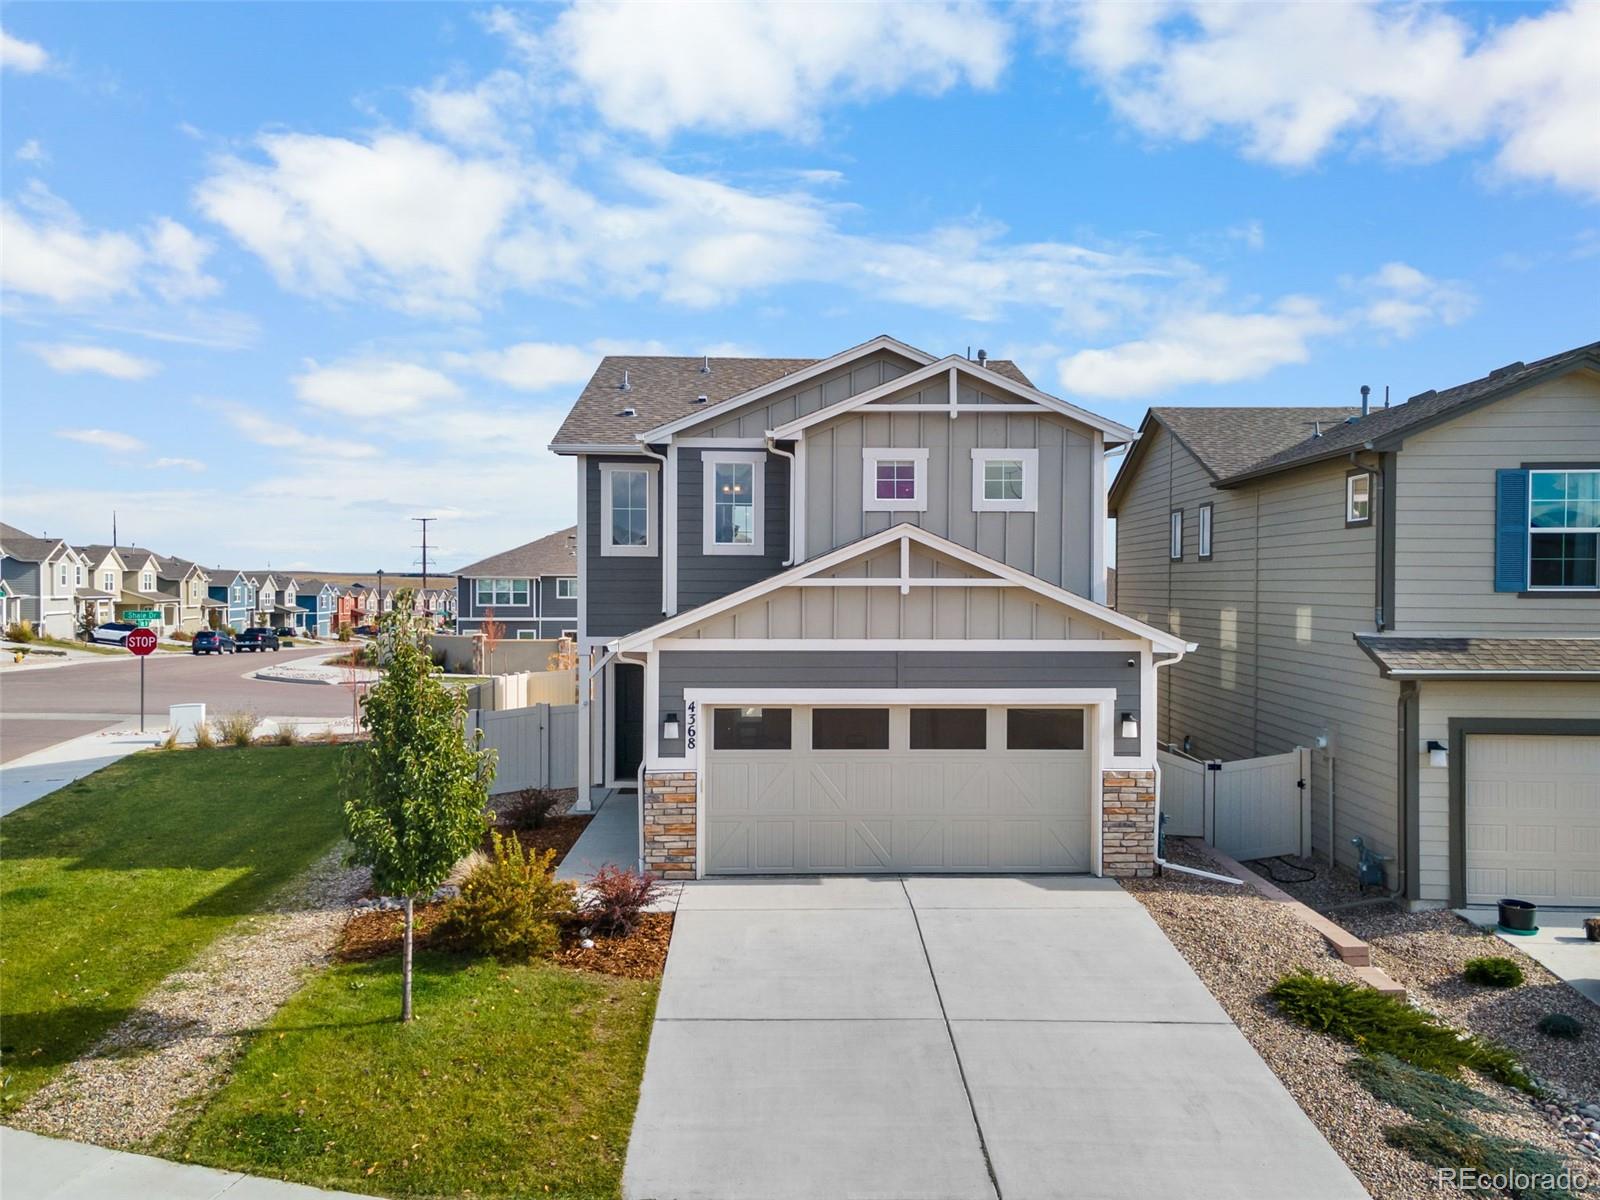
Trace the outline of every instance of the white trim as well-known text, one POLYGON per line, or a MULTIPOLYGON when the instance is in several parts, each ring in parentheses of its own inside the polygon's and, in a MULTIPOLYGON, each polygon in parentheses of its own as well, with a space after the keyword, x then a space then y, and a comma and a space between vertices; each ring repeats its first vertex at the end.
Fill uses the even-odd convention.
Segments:
POLYGON ((1183 558, 1183 551, 1184 533, 1183 526, 1184 510, 1179 508, 1169 510, 1169 562, 1181 562, 1183 558))
POLYGON ((1010 581, 994 578, 912 576, 903 571, 899 577, 841 576, 796 580, 790 586, 808 588, 897 587, 906 595, 910 586, 927 587, 977 587, 1008 588, 1014 586, 1010 581))
POLYGON ((506 577, 473 576, 473 604, 475 608, 528 608, 533 602, 533 598, 537 589, 533 578, 512 576, 506 577), (486 583, 494 584, 505 581, 508 585, 507 594, 512 597, 503 604, 492 596, 497 589, 491 589, 491 598, 485 602, 481 596, 482 585, 486 583), (518 581, 525 585, 525 598, 520 604, 515 601, 515 585, 518 581))
POLYGON ((1214 519, 1214 505, 1208 502, 1200 505, 1198 509, 1197 526, 1197 559, 1209 559, 1213 557, 1214 519))
POLYGON ((1357 471, 1346 476, 1346 503, 1345 524, 1368 524, 1373 520, 1372 505, 1372 487, 1373 473, 1369 471, 1357 471), (1366 491, 1362 498, 1367 508, 1365 515, 1359 516, 1354 515, 1355 501, 1355 489, 1357 481, 1364 483, 1366 491))
POLYGON ((671 445, 687 449, 765 449, 768 440, 764 437, 686 437, 673 439, 671 445))
POLYGON ((987 572, 993 576, 1010 580, 1015 585, 1152 643, 1154 649, 1181 657, 1191 649, 1189 642, 1002 563, 919 527, 902 523, 828 552, 811 561, 779 573, 682 614, 612 641, 618 650, 631 650, 646 646, 663 637, 840 564, 863 557, 902 537, 987 572))
POLYGON ((619 783, 615 776, 615 717, 616 697, 614 675, 615 655, 605 663, 602 675, 604 696, 602 766, 601 773, 607 787, 618 787, 619 783))
POLYGON ((863 447, 862 452, 862 502, 864 512, 926 512, 928 504, 928 464, 929 450, 925 448, 863 447), (876 468, 880 461, 907 461, 913 463, 915 494, 910 501, 879 499, 876 494, 876 468))
POLYGON ((980 447, 971 449, 972 507, 974 512, 1023 512, 1036 513, 1038 509, 1038 450, 1021 448, 1013 449, 980 447), (1014 461, 1020 463, 1022 475, 1022 497, 1016 500, 986 498, 986 467, 988 463, 1014 461))
POLYGON ((612 444, 604 443, 552 443, 547 446, 547 450, 559 454, 608 454, 641 455, 643 452, 637 443, 612 444))
POLYGON ((793 563, 798 564, 807 559, 807 543, 806 539, 807 523, 807 494, 806 490, 807 474, 807 440, 803 437, 797 440, 791 465, 792 474, 790 491, 793 516, 791 535, 793 539, 793 563))
POLYGON ((1091 435, 1092 479, 1090 595, 1094 602, 1104 605, 1108 603, 1106 548, 1108 513, 1108 500, 1105 475, 1105 454, 1103 433, 1096 431, 1091 435))
POLYGON ((666 441, 680 431, 782 391, 795 387, 857 359, 886 349, 923 365, 933 362, 934 356, 886 335, 881 335, 799 370, 678 418, 637 435, 640 441, 666 441))
POLYGON ((676 613, 678 605, 678 562, 680 546, 678 527, 679 507, 678 484, 678 447, 673 443, 666 448, 662 492, 662 523, 665 552, 662 568, 663 601, 662 609, 665 616, 676 613))
POLYGON ((764 448, 759 451, 704 450, 701 454, 702 476, 702 553, 708 556, 764 556, 765 502, 764 486, 766 472, 767 454, 764 448), (718 464, 744 464, 752 466, 752 542, 747 544, 725 544, 715 541, 715 469, 718 464))
POLYGON ((556 576, 555 580, 556 584, 555 600, 577 600, 579 592, 577 576, 556 576), (571 594, 562 595, 562 585, 570 582, 572 586, 571 594))
POLYGON ((954 417, 965 414, 1006 413, 1016 414, 1039 413, 1041 406, 1037 404, 1005 404, 1001 403, 987 404, 959 403, 953 406, 945 403, 896 403, 875 401, 866 406, 876 414, 881 412, 947 413, 954 417))
POLYGON ((602 557, 656 557, 659 551, 656 526, 659 515, 659 501, 657 495, 660 463, 652 462, 626 463, 603 462, 599 464, 601 501, 600 553, 602 557), (646 492, 646 543, 641 546, 619 546, 611 544, 610 535, 612 528, 612 476, 626 472, 644 472, 648 477, 646 492))
POLYGON ((920 651, 993 653, 1002 652, 1103 652, 1129 654, 1148 652, 1148 644, 1140 640, 1099 639, 1015 640, 912 639, 833 639, 829 640, 805 639, 667 638, 654 642, 653 649, 660 651, 745 652, 786 651, 838 652, 845 651, 920 651))
MULTIPOLYGON (((894 379, 767 431, 769 437, 780 439, 791 438, 813 425, 830 420, 882 398, 936 379, 943 371, 954 369, 989 390, 1004 392, 1108 434, 1120 443, 1134 440, 1135 431, 1070 403, 981 367, 959 356, 951 355, 894 379)), ((990 405, 961 406, 981 411, 998 411, 1000 406, 990 405)), ((948 405, 937 405, 936 411, 948 411, 948 405)))

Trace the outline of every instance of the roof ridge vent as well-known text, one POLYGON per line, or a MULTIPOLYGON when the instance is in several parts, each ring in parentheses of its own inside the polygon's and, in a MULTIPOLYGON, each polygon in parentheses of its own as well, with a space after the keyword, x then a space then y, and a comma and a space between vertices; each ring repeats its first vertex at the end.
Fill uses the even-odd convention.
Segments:
POLYGON ((631 390, 631 386, 629 369, 625 367, 623 373, 621 382, 619 386, 619 390, 631 390))
POLYGON ((711 368, 708 354, 703 357, 703 361, 701 366, 699 369, 701 374, 708 374, 711 372, 711 368))
POLYGON ((1523 361, 1517 361, 1495 369, 1490 372, 1489 378, 1493 379, 1502 377, 1508 374, 1524 369, 1526 365, 1523 361))

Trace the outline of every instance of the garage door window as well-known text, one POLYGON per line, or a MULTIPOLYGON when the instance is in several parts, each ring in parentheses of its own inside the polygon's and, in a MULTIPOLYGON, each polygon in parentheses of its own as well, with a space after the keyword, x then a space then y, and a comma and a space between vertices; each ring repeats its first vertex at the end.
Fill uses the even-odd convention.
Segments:
POLYGON ((985 709, 913 708, 910 712, 910 750, 981 750, 986 748, 986 733, 987 713, 985 709))
POLYGON ((1013 708, 1007 710, 1007 750, 1081 750, 1084 746, 1084 712, 1080 709, 1041 709, 1013 708))
POLYGON ((755 707, 730 708, 717 708, 714 712, 714 748, 718 750, 787 750, 791 748, 791 710, 787 708, 755 707))
POLYGON ((812 748, 819 750, 886 750, 889 746, 889 710, 885 708, 817 708, 812 711, 812 748))

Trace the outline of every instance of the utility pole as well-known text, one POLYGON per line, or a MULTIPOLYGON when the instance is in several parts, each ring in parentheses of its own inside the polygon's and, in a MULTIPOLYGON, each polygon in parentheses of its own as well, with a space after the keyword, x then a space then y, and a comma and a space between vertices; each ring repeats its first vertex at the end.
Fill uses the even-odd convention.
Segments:
POLYGON ((422 572, 422 588, 425 592, 428 587, 428 561, 427 554, 428 550, 427 535, 429 523, 436 521, 437 517, 416 517, 411 519, 421 524, 422 534, 421 548, 422 558, 421 562, 422 572))

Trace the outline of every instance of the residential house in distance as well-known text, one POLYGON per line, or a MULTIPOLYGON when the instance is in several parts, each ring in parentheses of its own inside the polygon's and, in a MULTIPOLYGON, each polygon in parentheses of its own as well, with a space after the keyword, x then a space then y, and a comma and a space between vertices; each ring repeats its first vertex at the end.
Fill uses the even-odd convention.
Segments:
POLYGON ((130 546, 117 546, 116 552, 124 567, 121 589, 115 608, 119 620, 126 611, 155 611, 161 614, 157 629, 159 633, 166 634, 181 628, 180 602, 177 596, 161 590, 161 573, 165 568, 159 555, 145 548, 130 546))
POLYGON ((279 595, 277 578, 269 571, 245 571, 246 576, 252 584, 255 595, 251 625, 272 627, 280 622, 274 620, 279 595))
POLYGON ((80 605, 92 604, 96 625, 117 619, 124 582, 128 568, 117 548, 109 545, 93 544, 76 547, 85 565, 85 591, 89 594, 80 605))
POLYGON ((492 610, 494 622, 504 628, 504 637, 537 639, 576 636, 578 601, 576 527, 569 527, 518 547, 491 556, 457 571, 457 632, 479 633, 492 610))
POLYGON ((36 631, 51 637, 71 638, 76 631, 76 594, 84 579, 84 562, 81 556, 62 539, 34 536, 7 524, 0 524, 0 579, 5 583, 7 623, 24 620, 31 622, 36 631))
POLYGON ((329 637, 333 631, 333 622, 339 589, 334 584, 318 578, 299 580, 295 603, 303 610, 299 621, 300 627, 317 637, 329 637))
POLYGON ((580 723, 579 804, 589 801, 588 783, 639 787, 645 865, 666 876, 801 872, 1079 872, 1135 876, 1155 870, 1155 720, 1160 676, 1187 651, 1185 640, 1105 607, 1105 450, 1131 441, 1133 431, 1036 388, 1014 364, 933 355, 885 335, 823 359, 605 357, 564 421, 551 448, 574 459, 578 505, 578 630, 584 687, 580 723))
POLYGON ((175 599, 177 603, 176 623, 169 631, 191 633, 213 625, 208 613, 221 609, 222 602, 213 600, 209 593, 209 574, 197 564, 177 557, 163 557, 159 560, 157 588, 162 595, 175 599))
POLYGON ((1200 757, 1231 759, 1310 747, 1314 849, 1349 864, 1355 836, 1385 856, 1388 885, 1417 905, 1491 904, 1507 896, 1594 910, 1600 900, 1600 342, 1414 397, 1391 408, 1152 408, 1110 494, 1117 525, 1118 606, 1124 614, 1200 644, 1169 672, 1158 711, 1158 738, 1200 757))
POLYGON ((241 631, 251 625, 255 606, 255 585, 244 571, 215 567, 207 570, 210 577, 208 585, 209 598, 218 604, 209 610, 218 627, 225 626, 241 631))

